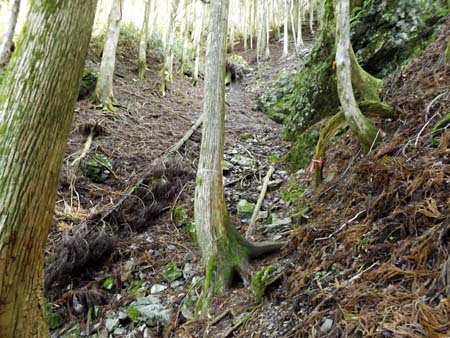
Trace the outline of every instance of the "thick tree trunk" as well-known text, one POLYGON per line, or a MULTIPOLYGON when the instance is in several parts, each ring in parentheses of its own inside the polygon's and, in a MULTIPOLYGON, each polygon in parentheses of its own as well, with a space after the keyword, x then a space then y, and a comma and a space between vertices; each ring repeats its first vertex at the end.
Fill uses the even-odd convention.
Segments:
POLYGON ((6 24, 5 32, 2 40, 0 44, 0 69, 4 68, 7 64, 11 55, 11 50, 13 43, 13 39, 18 17, 20 6, 20 0, 12 0, 12 3, 10 16, 6 24))
POLYGON ((113 88, 113 80, 115 65, 117 45, 119 39, 122 16, 123 0, 113 0, 111 9, 108 20, 108 25, 103 52, 101 64, 96 87, 96 98, 107 110, 114 111, 115 109, 113 106, 114 99, 113 88))
POLYGON ((5 73, 0 90, 0 334, 1 338, 36 337, 48 337, 43 289, 44 250, 49 228, 51 224, 61 163, 63 158, 87 50, 96 8, 96 0, 63 1, 37 0, 31 2, 27 25, 18 48, 19 52, 14 55, 5 73))
POLYGON ((338 0, 336 6, 336 42, 337 50, 336 54, 337 70, 337 83, 340 102, 345 115, 346 120, 350 127, 357 137, 364 151, 368 152, 376 140, 378 135, 378 130, 361 112, 356 101, 353 91, 351 68, 351 63, 350 26, 349 20, 350 14, 350 5, 349 0, 338 0))
POLYGON ((152 38, 155 30, 156 20, 157 13, 158 7, 157 9, 158 1, 153 0, 149 0, 151 1, 151 5, 149 17, 149 23, 148 34, 148 38, 152 38))
POLYGON ((147 47, 148 32, 149 18, 151 6, 151 0, 145 1, 145 6, 143 24, 141 29, 139 46, 138 59, 138 65, 139 79, 142 80, 146 77, 145 76, 147 65, 147 55, 146 51, 147 47))

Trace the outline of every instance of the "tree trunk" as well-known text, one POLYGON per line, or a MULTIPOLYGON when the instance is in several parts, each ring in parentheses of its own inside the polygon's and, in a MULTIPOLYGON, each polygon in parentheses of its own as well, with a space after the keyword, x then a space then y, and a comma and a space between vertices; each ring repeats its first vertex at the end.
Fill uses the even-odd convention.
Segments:
POLYGON ((169 82, 173 82, 173 71, 174 53, 173 49, 174 45, 176 29, 175 21, 180 2, 180 0, 171 0, 169 7, 171 11, 169 18, 167 35, 167 40, 165 48, 164 57, 164 62, 163 67, 160 72, 161 78, 160 91, 161 95, 165 96, 167 84, 169 82))
POLYGON ((350 40, 350 25, 349 21, 350 13, 349 7, 350 5, 349 0, 338 0, 336 6, 336 43, 337 49, 336 53, 337 71, 337 83, 340 102, 345 115, 346 120, 358 139, 364 152, 368 152, 376 140, 378 135, 378 130, 361 112, 358 106, 353 92, 351 68, 351 60, 350 53, 351 49, 350 40))
POLYGON ((284 27, 283 46, 283 52, 282 57, 287 57, 289 53, 288 49, 289 43, 289 26, 288 28, 289 22, 289 15, 288 0, 284 0, 283 12, 284 14, 284 27))
POLYGON ((310 27, 310 31, 313 36, 314 32, 314 0, 310 0, 309 5, 309 13, 310 27))
POLYGON ((74 109, 96 9, 96 0, 63 1, 37 0, 31 2, 26 29, 23 34, 17 53, 13 55, 0 87, 0 333, 1 338, 36 337, 49 337, 46 319, 43 283, 44 250, 49 228, 51 224, 60 170, 74 109))
POLYGON ((290 0, 290 8, 289 13, 291 24, 292 35, 293 37, 295 50, 298 52, 298 47, 296 34, 295 27, 294 14, 293 16, 294 6, 294 0, 290 0))
POLYGON ((20 6, 20 0, 13 0, 12 2, 11 13, 9 19, 6 24, 6 27, 3 39, 0 44, 0 69, 4 68, 7 64, 9 60, 13 43, 13 39, 18 17, 20 6))
POLYGON ((151 5, 149 17, 149 23, 148 34, 148 38, 152 38, 153 36, 156 24, 156 20, 157 12, 158 8, 157 7, 158 2, 154 0, 149 0, 151 1, 151 5))
POLYGON ((264 15, 265 23, 266 42, 265 49, 265 58, 267 61, 270 57, 270 23, 268 9, 269 9, 269 5, 268 0, 266 0, 265 3, 265 17, 264 15))
POLYGON ((204 5, 198 0, 195 5, 196 7, 196 18, 195 22, 193 42, 195 50, 195 56, 194 69, 193 78, 195 82, 198 81, 199 73, 200 62, 201 44, 201 40, 203 28, 204 14, 204 5))
POLYGON ((116 110, 113 106, 114 99, 113 88, 113 80, 115 65, 116 53, 120 32, 120 24, 121 26, 123 0, 113 0, 108 20, 108 25, 102 59, 96 87, 96 95, 97 101, 101 103, 105 109, 112 111, 116 110))
POLYGON ((201 249, 203 262, 205 266, 205 280, 203 292, 197 304, 197 314, 202 316, 207 314, 211 297, 226 290, 230 285, 234 273, 238 272, 246 282, 250 273, 248 259, 280 248, 282 243, 275 243, 257 245, 247 242, 238 232, 229 220, 224 195, 222 172, 222 163, 224 152, 225 96, 226 35, 229 0, 211 0, 206 60, 204 92, 204 117, 201 148, 196 182, 195 197, 195 223, 198 242, 201 249))
POLYGON ((249 0, 244 0, 243 19, 244 20, 243 25, 244 29, 243 31, 243 35, 244 51, 247 51, 248 49, 248 44, 249 28, 251 24, 251 21, 249 17, 249 11, 250 13, 249 6, 249 0))
POLYGON ((303 4, 303 0, 298 0, 298 14, 297 21, 298 19, 297 27, 298 25, 297 36, 297 43, 299 47, 302 47, 304 43, 303 44, 302 28, 303 4))
POLYGON ((185 0, 185 2, 183 8, 183 15, 182 22, 180 30, 180 34, 182 38, 183 42, 182 52, 181 59, 181 63, 179 71, 179 75, 183 75, 185 71, 188 57, 189 30, 189 27, 191 19, 191 9, 190 5, 189 0, 185 0))
POLYGON ((266 20, 267 14, 267 0, 258 0, 255 5, 257 6, 257 14, 258 18, 257 23, 257 42, 256 40, 257 46, 256 45, 257 52, 257 59, 258 63, 263 60, 267 59, 267 18, 266 20))
POLYGON ((141 29, 139 46, 138 59, 138 65, 139 79, 142 80, 146 77, 145 76, 147 65, 147 52, 146 54, 148 34, 149 19, 151 4, 151 0, 145 1, 145 6, 143 24, 141 29))

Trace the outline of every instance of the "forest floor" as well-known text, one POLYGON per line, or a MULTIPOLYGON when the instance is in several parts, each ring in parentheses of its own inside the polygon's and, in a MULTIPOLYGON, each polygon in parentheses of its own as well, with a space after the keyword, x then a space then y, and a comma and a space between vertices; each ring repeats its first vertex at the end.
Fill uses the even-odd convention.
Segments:
MULTIPOLYGON (((196 163, 201 137, 200 126, 175 153, 169 150, 194 126, 201 114, 203 89, 201 80, 195 87, 188 77, 177 75, 164 97, 159 94, 159 65, 153 54, 145 81, 138 81, 134 60, 129 60, 129 48, 119 52, 114 87, 118 108, 116 112, 105 112, 86 100, 79 101, 63 167, 55 218, 55 225, 51 232, 46 254, 46 290, 50 302, 48 311, 53 337, 76 337, 90 334, 100 337, 111 335, 115 337, 200 336, 202 322, 184 325, 191 317, 192 307, 199 289, 202 270, 199 251, 192 238, 193 198, 196 163), (132 316, 138 299, 154 302, 146 305, 153 309, 153 319, 132 316)), ((228 85, 226 97, 225 193, 230 215, 240 230, 245 231, 260 189, 264 177, 271 166, 275 168, 258 225, 271 223, 269 230, 257 231, 253 238, 279 240, 288 238, 291 232, 291 220, 289 214, 290 197, 283 199, 280 194, 291 194, 285 186, 288 181, 288 172, 281 160, 290 147, 282 138, 283 128, 257 109, 257 99, 280 71, 292 71, 302 63, 297 56, 281 59, 281 46, 272 45, 272 58, 258 69, 256 64, 250 64, 251 71, 241 79, 228 85)), ((251 292, 238 282, 217 311, 231 307, 253 307, 251 292)), ((230 318, 225 318, 217 329, 209 328, 206 336, 218 335, 230 325, 230 318)), ((100 62, 92 50, 87 67, 95 72, 100 62)), ((254 263, 254 271, 279 259, 272 257, 254 263)), ((254 52, 239 53, 250 62, 255 59, 254 52)))
MULTIPOLYGON (((245 231, 263 179, 271 165, 275 170, 262 209, 254 239, 288 240, 289 244, 279 253, 251 263, 255 273, 263 267, 273 266, 262 302, 256 303, 251 289, 238 280, 230 291, 214 300, 214 316, 202 321, 192 321, 192 309, 199 291, 203 274, 199 252, 192 238, 193 194, 200 135, 199 127, 175 153, 169 151, 196 122, 202 110, 202 82, 195 87, 187 77, 177 77, 164 98, 158 94, 159 64, 152 59, 146 81, 136 81, 137 68, 127 53, 119 54, 115 86, 119 109, 114 113, 101 111, 85 100, 79 102, 62 175, 54 227, 47 250, 46 286, 53 337, 181 337, 450 337, 450 262, 447 258, 450 251, 450 132, 444 128, 433 133, 430 128, 447 112, 450 105, 450 66, 443 59, 450 28, 449 22, 439 38, 411 63, 385 80, 384 99, 395 108, 398 118, 375 121, 386 134, 381 144, 367 155, 361 155, 356 139, 346 130, 336 137, 327 154, 324 185, 314 191, 310 185, 311 176, 307 169, 291 172, 281 160, 290 147, 282 138, 282 127, 257 110, 257 99, 281 70, 302 67, 297 57, 281 60, 281 46, 272 46, 272 59, 229 87, 227 94, 226 140, 224 182, 228 210, 238 229, 245 231), (86 157, 72 165, 73 160, 80 156, 91 131, 93 137, 86 157)), ((90 68, 98 68, 98 58, 91 54, 90 68)), ((240 54, 249 61, 255 56, 250 52, 240 54)), ((324 123, 311 127, 316 131, 324 123)))

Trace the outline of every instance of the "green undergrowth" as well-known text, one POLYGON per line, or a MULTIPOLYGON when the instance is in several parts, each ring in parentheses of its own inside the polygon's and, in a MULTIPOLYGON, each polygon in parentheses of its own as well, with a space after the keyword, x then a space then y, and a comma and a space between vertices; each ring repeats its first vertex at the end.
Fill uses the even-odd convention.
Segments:
POLYGON ((261 303, 268 287, 277 281, 282 276, 282 272, 277 267, 273 266, 268 266, 261 268, 258 272, 254 274, 251 280, 251 289, 252 293, 255 303, 261 303))
MULTIPOLYGON (((293 74, 281 73, 264 95, 260 98, 259 108, 275 120, 285 124, 285 138, 294 142, 287 159, 295 169, 305 167, 311 159, 311 148, 308 134, 304 134, 312 125, 326 117, 336 114, 339 109, 339 100, 337 91, 336 74, 333 64, 335 52, 334 29, 334 0, 326 0, 324 5, 323 28, 318 42, 300 70, 293 74)), ((403 65, 415 56, 434 40, 437 31, 449 11, 444 0, 354 0, 352 4, 351 26, 352 32, 352 42, 358 61, 364 69, 373 75, 384 77, 403 65)))
POLYGON ((320 133, 315 130, 311 131, 307 131, 299 135, 293 145, 290 151, 286 157, 286 161, 290 166, 292 170, 307 169, 313 158, 315 146, 319 139, 320 133))

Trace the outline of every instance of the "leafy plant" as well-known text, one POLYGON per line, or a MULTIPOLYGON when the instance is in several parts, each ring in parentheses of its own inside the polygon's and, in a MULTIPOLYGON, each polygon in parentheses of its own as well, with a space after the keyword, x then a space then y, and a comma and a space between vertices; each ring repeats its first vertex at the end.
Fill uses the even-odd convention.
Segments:
POLYGON ((129 306, 127 309, 128 317, 134 322, 138 320, 139 314, 140 314, 138 310, 132 306, 129 306))
POLYGON ((110 277, 106 279, 105 280, 102 285, 104 289, 111 290, 113 288, 114 284, 114 279, 110 277))

